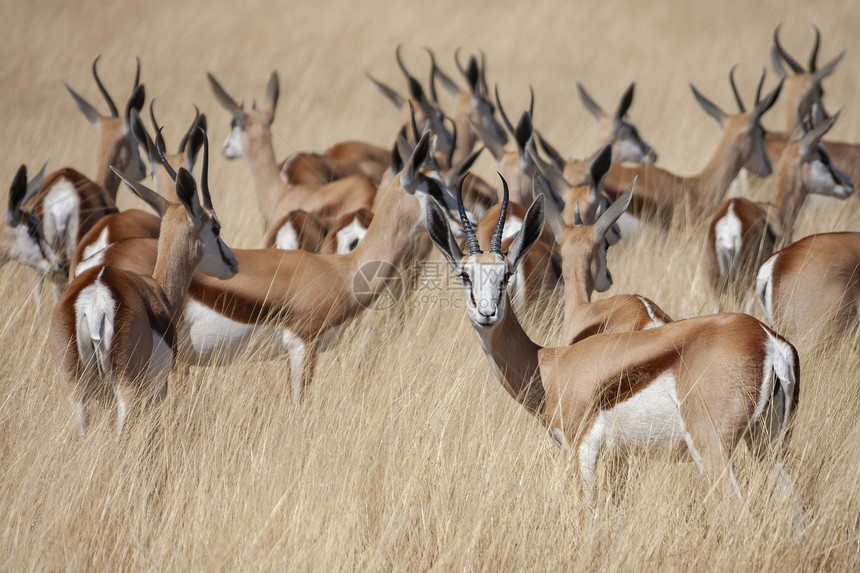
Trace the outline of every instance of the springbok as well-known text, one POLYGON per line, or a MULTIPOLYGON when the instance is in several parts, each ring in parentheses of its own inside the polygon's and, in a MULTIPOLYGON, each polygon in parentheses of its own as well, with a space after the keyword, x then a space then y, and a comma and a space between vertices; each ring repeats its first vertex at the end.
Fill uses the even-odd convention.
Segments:
MULTIPOLYGON (((312 378, 321 339, 336 332, 337 328, 365 309, 373 307, 381 299, 391 303, 398 294, 392 289, 399 281, 393 270, 403 263, 410 252, 410 240, 424 226, 427 195, 442 193, 442 185, 417 171, 429 151, 429 135, 424 135, 401 171, 379 189, 382 197, 366 236, 351 253, 340 255, 321 255, 299 250, 262 249, 234 251, 241 271, 231 279, 220 281, 195 273, 188 290, 182 322, 177 327, 178 335, 187 342, 180 358, 194 364, 204 361, 228 361, 244 350, 250 350, 256 358, 286 353, 290 360, 289 378, 293 395, 297 402, 312 378)), ((133 270, 144 272, 154 264, 153 239, 127 239, 98 254, 98 264, 134 265, 133 270)))
POLYGON ((138 196, 155 209, 162 219, 154 268, 151 275, 138 274, 109 265, 102 265, 88 270, 75 279, 57 303, 53 313, 49 334, 50 349, 60 371, 60 378, 72 406, 76 411, 81 435, 85 436, 88 420, 86 401, 91 393, 99 393, 97 385, 102 380, 109 384, 117 400, 117 435, 121 435, 129 414, 146 390, 155 389, 159 400, 166 396, 167 378, 177 351, 176 329, 186 293, 195 269, 221 279, 233 277, 238 269, 235 257, 219 236, 220 224, 213 210, 205 172, 201 181, 202 207, 197 194, 197 185, 188 171, 180 166, 177 176, 175 192, 180 201, 171 203, 153 191, 116 172, 138 196))
MULTIPOLYGON (((407 69, 402 61, 401 50, 402 46, 398 45, 395 53, 398 66, 406 79, 409 87, 409 97, 405 98, 396 91, 381 82, 368 73, 365 74, 391 103, 401 112, 401 126, 408 127, 414 121, 411 102, 418 106, 416 115, 418 126, 422 127, 426 124, 438 138, 434 147, 436 152, 445 157, 451 157, 454 152, 455 143, 453 132, 448 130, 445 124, 445 115, 437 103, 427 96, 421 84, 407 69)), ((460 154, 465 156, 471 152, 471 148, 460 154)), ((431 76, 431 86, 433 80, 431 76)))
POLYGON ((273 72, 268 81, 264 105, 246 112, 229 96, 212 74, 206 74, 217 100, 232 116, 232 129, 222 148, 222 154, 227 160, 245 156, 248 161, 256 189, 259 206, 264 218, 267 230, 291 211, 301 209, 314 214, 325 220, 333 220, 343 213, 371 207, 377 186, 367 177, 362 175, 353 175, 322 186, 310 186, 287 183, 280 178, 278 166, 275 160, 271 128, 279 93, 278 75, 273 72))
POLYGON ((438 67, 433 53, 430 49, 425 48, 431 58, 431 78, 430 82, 431 98, 436 102, 435 79, 438 78, 455 103, 454 111, 451 115, 455 127, 456 139, 450 164, 454 165, 465 159, 472 151, 479 137, 472 125, 476 125, 482 130, 494 136, 504 145, 508 139, 505 130, 495 117, 495 109, 489 98, 486 81, 486 63, 482 52, 480 66, 475 56, 470 56, 466 68, 460 63, 459 48, 455 51, 455 60, 457 67, 467 84, 467 89, 463 89, 438 67))
MULTIPOLYGON (((657 154, 652 145, 642 138, 637 127, 628 114, 634 95, 635 83, 631 83, 624 93, 614 114, 608 116, 588 93, 580 82, 576 82, 577 95, 585 108, 590 112, 597 122, 596 131, 596 149, 601 150, 608 145, 612 146, 612 163, 632 162, 648 165, 655 163, 657 159, 657 154)), ((565 160, 560 153, 543 138, 540 133, 535 132, 537 144, 550 158, 555 167, 563 171, 563 175, 566 180, 577 185, 585 181, 588 174, 588 165, 593 161, 594 157, 584 160, 565 160)))
POLYGON ((764 262, 758 271, 755 286, 756 297, 769 322, 792 340, 799 341, 805 337, 814 341, 838 339, 860 322, 860 233, 836 232, 808 236, 774 254, 764 262))
POLYGON ((853 184, 831 164, 828 154, 820 143, 821 137, 835 124, 835 115, 794 140, 784 151, 777 166, 777 194, 772 203, 757 203, 741 197, 726 199, 717 209, 708 224, 703 256, 703 275, 707 300, 718 313, 723 295, 727 292, 742 297, 753 285, 755 275, 760 264, 772 254, 779 243, 790 241, 793 227, 807 196, 812 193, 847 199, 853 192, 853 184))
MULTIPOLYGON (((768 132, 765 139, 765 145, 769 156, 775 161, 790 142, 800 122, 795 110, 800 109, 808 109, 813 102, 820 106, 824 91, 821 85, 822 80, 832 74, 845 56, 845 51, 824 66, 819 68, 817 64, 817 58, 820 40, 820 31, 815 26, 815 41, 807 69, 797 62, 780 44, 778 35, 779 27, 774 31, 774 42, 770 56, 771 65, 780 77, 784 77, 786 85, 786 129, 782 132, 768 132), (788 72, 782 65, 783 60, 788 67, 788 72)), ((853 180, 860 176, 860 144, 826 140, 821 142, 829 154, 834 165, 853 180)))
MULTIPOLYGON (((673 320, 654 303, 643 296, 631 294, 618 295, 597 301, 590 300, 594 291, 605 292, 612 286, 612 275, 607 266, 607 252, 612 240, 613 227, 628 205, 632 196, 634 184, 614 203, 595 216, 593 224, 585 224, 579 218, 572 224, 567 223, 540 178, 536 178, 535 196, 544 196, 543 202, 546 218, 558 244, 562 263, 562 275, 564 279, 564 324, 562 340, 568 344, 573 344, 595 334, 607 332, 623 333, 657 327, 673 320)), ((592 185, 599 188, 601 181, 599 171, 592 171, 592 185)))
MULTIPOLYGON (((576 456, 578 482, 591 504, 596 462, 602 446, 686 446, 711 485, 728 497, 733 489, 742 500, 733 468, 733 452, 744 437, 753 451, 762 457, 770 444, 782 442, 794 414, 799 394, 799 360, 794 347, 756 319, 744 314, 713 315, 672 322, 656 328, 631 332, 592 335, 570 346, 544 349, 530 340, 511 309, 505 285, 530 247, 538 240, 544 220, 544 199, 539 196, 529 209, 519 235, 505 255, 500 251, 504 217, 487 253, 480 250, 468 220, 461 221, 469 239, 469 253, 464 256, 452 234, 444 210, 431 200, 428 205, 428 232, 462 282, 466 311, 493 372, 507 392, 546 425, 555 441, 576 456)), ((779 463, 772 472, 784 482, 789 480, 779 463)))
POLYGON ((117 107, 100 80, 97 71, 98 57, 91 68, 99 90, 106 100, 111 113, 110 117, 103 116, 90 104, 68 86, 64 84, 79 110, 84 114, 98 136, 96 159, 96 180, 91 180, 75 169, 66 167, 48 175, 39 191, 28 199, 24 207, 41 221, 44 233, 60 266, 59 272, 39 279, 36 286, 36 297, 40 299, 43 281, 50 279, 56 300, 66 285, 69 265, 79 242, 98 220, 108 214, 116 212, 115 199, 120 180, 108 168, 113 164, 135 178, 144 177, 145 170, 130 128, 130 114, 142 108, 145 96, 144 87, 139 84, 139 60, 132 94, 121 117, 118 112, 117 107))
POLYGON ((613 200, 621 195, 635 178, 637 182, 629 211, 633 216, 668 227, 673 221, 680 222, 683 218, 676 215, 686 212, 687 220, 696 220, 712 210, 723 198, 731 183, 744 165, 762 176, 770 175, 772 168, 764 148, 764 130, 760 122, 762 115, 772 107, 782 88, 782 82, 761 101, 756 101, 755 107, 747 114, 734 84, 733 68, 729 78, 739 107, 739 113, 732 115, 727 114, 706 98, 691 84, 691 89, 699 105, 723 127, 723 135, 709 162, 699 174, 691 176, 680 176, 653 165, 612 165, 604 183, 604 189, 613 200))
MULTIPOLYGON (((177 202, 174 179, 176 174, 171 165, 184 166, 188 171, 192 171, 201 147, 205 147, 204 158, 204 169, 208 174, 208 140, 205 132, 207 125, 206 116, 196 113, 189 129, 182 138, 176 154, 165 154, 162 134, 155 119, 152 101, 150 107, 152 122, 157 133, 155 141, 150 137, 137 112, 133 110, 130 115, 132 131, 137 140, 147 151, 155 192, 171 202, 177 202)), ((161 219, 150 212, 139 209, 128 209, 123 211, 106 215, 94 224, 78 243, 69 265, 69 281, 89 267, 80 265, 81 261, 91 258, 94 254, 123 239, 133 237, 144 237, 157 238, 161 224, 161 219)))

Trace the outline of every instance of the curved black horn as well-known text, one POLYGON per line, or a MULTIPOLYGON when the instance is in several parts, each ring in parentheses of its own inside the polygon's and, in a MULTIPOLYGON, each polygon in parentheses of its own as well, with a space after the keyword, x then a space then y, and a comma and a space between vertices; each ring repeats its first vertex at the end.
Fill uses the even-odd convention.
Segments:
POLYGON ((179 153, 184 153, 188 141, 192 133, 197 126, 197 122, 200 116, 199 108, 194 104, 195 113, 195 117, 190 126, 188 130, 183 137, 180 143, 179 148, 179 153))
POLYGON ((177 177, 177 173, 168 162, 165 156, 164 146, 165 146, 162 134, 162 127, 156 127, 157 131, 155 142, 159 160, 173 181, 175 182, 177 177))
POLYGON ((762 74, 757 87, 755 97, 755 104, 753 105, 757 105, 760 103, 761 93, 765 79, 766 75, 766 69, 767 68, 763 67, 762 74))
POLYGON ((795 74, 802 74, 806 72, 801 65, 791 56, 784 50, 779 41, 778 35, 781 27, 780 23, 775 30, 774 35, 774 44, 779 54, 792 70, 795 74))
POLYGON ((507 128, 512 135, 516 134, 515 133, 515 129, 504 110, 499 97, 498 85, 496 84, 494 87, 495 93, 495 97, 498 109, 503 120, 507 128))
POLYGON ((446 157, 447 161, 447 168, 450 169, 453 167, 453 158, 457 143, 457 128, 456 124, 453 119, 445 115, 443 118, 443 126, 446 119, 451 126, 451 136, 452 134, 451 146, 448 152, 446 157))
POLYGON ((412 96, 420 100, 424 98, 424 94, 423 89, 418 81, 409 73, 404 64, 401 57, 401 49, 402 45, 399 44, 396 49, 396 57, 397 63, 401 71, 407 79, 409 86, 409 91, 412 96))
POLYGON ((102 83, 97 72, 97 64, 101 56, 100 55, 95 58, 92 66, 92 70, 95 81, 100 92, 106 101, 111 111, 112 117, 119 117, 118 110, 115 104, 102 83))
POLYGON ((211 211, 215 209, 212 204, 208 181, 209 159, 209 145, 207 133, 203 128, 198 126, 197 128, 201 133, 203 137, 203 146, 204 150, 203 155, 203 160, 201 172, 201 190, 203 202, 203 206, 211 211))
POLYGON ((501 205, 499 217, 494 233, 491 240, 489 252, 494 253, 501 254, 501 249, 502 237, 507 213, 509 198, 509 191, 507 182, 502 175, 498 173, 503 185, 503 199, 501 205))
POLYGON ((815 33, 815 39, 813 48, 810 56, 809 63, 809 71, 812 75, 817 71, 817 59, 820 43, 820 30, 814 23, 813 25, 815 33))
POLYGON ((139 84, 140 77, 141 63, 140 58, 136 56, 136 70, 135 74, 133 90, 137 88, 139 84))
POLYGON ((458 211, 462 227, 467 239, 470 255, 480 254, 481 250, 474 230, 467 216, 463 202, 462 195, 462 191, 465 179, 469 176, 470 173, 466 173, 458 180, 457 197, 458 211))
POLYGON ((729 76, 730 84, 738 106, 740 113, 747 113, 741 97, 739 93, 735 82, 734 75, 736 65, 731 68, 729 76))

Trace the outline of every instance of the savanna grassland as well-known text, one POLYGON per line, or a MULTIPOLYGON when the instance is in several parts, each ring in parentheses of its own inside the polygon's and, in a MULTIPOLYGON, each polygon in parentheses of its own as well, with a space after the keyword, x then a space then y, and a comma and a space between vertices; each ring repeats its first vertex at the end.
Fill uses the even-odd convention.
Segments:
MULTIPOLYGON (((226 366, 196 366, 171 377, 167 400, 159 407, 158 440, 146 455, 151 426, 142 417, 118 443, 109 402, 96 416, 85 440, 80 439, 73 413, 60 390, 46 340, 52 300, 34 303, 33 273, 10 262, 0 273, 0 568, 7 570, 751 570, 856 570, 860 565, 860 447, 857 340, 794 339, 801 356, 801 402, 785 460, 805 515, 798 519, 793 506, 770 499, 764 486, 768 467, 742 450, 737 461, 747 511, 717 504, 694 464, 658 453, 602 457, 598 472, 599 491, 593 516, 575 488, 572 466, 539 424, 508 396, 491 373, 453 288, 409 290, 392 310, 365 313, 347 326, 321 358, 307 398, 300 406, 290 399, 287 358, 259 360, 251 353, 226 366)), ((321 150, 338 141, 357 138, 390 147, 400 117, 364 76, 365 71, 403 91, 393 51, 401 43, 408 67, 423 80, 430 65, 421 46, 433 47, 442 67, 457 79, 454 48, 486 51, 490 86, 497 82, 508 113, 517 117, 535 88, 535 125, 568 157, 582 157, 594 151, 594 121, 575 98, 576 79, 609 111, 632 80, 637 84, 631 116, 660 155, 658 164, 684 175, 699 172, 715 149, 721 130, 691 98, 688 82, 729 112, 736 109, 726 77, 734 64, 741 95, 751 101, 777 23, 786 48, 805 63, 812 44, 814 22, 823 32, 820 60, 828 61, 847 47, 847 59, 825 84, 827 109, 843 111, 829 138, 860 142, 860 15, 854 2, 593 3, 455 2, 202 2, 34 2, 6 2, 0 22, 0 173, 9 183, 18 165, 74 166, 92 176, 96 137, 65 92, 61 79, 103 110, 89 67, 99 53, 102 78, 117 101, 128 97, 138 55, 148 98, 155 98, 168 142, 178 140, 198 105, 208 116, 214 150, 228 133, 230 116, 214 99, 204 73, 212 71, 236 99, 260 99, 270 71, 279 71, 282 91, 273 127, 279 159, 296 150, 321 150)), ((703 313, 704 296, 697 268, 703 230, 696 224, 667 236, 648 230, 608 254, 616 285, 605 295, 634 292, 650 297, 675 318, 703 313)), ((247 164, 212 158, 210 179, 226 242, 235 247, 259 247, 264 233, 247 164)), ((801 217, 794 237, 832 230, 860 230, 860 197, 816 202, 801 217)), ((558 293, 525 312, 527 331, 542 344, 559 343, 561 316, 558 293)), ((773 197, 774 180, 750 182, 754 197, 773 197)), ((780 100, 763 123, 781 129, 785 120, 780 100)), ((496 167, 486 153, 475 169, 489 179, 496 167)), ((137 203, 123 188, 120 206, 137 203)))

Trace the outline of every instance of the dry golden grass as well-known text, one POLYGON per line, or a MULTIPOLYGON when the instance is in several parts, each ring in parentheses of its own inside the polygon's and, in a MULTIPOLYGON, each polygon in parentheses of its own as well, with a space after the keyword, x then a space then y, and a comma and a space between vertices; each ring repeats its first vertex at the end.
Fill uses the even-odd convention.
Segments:
MULTIPOLYGON (((693 463, 673 461, 663 454, 605 458, 600 465, 597 513, 593 520, 576 492, 567 458, 492 377, 463 312, 411 294, 392 311, 368 313, 347 326, 334 346, 322 355, 307 401, 299 407, 289 399, 286 359, 259 361, 248 355, 227 367, 194 367, 185 375, 173 374, 151 454, 144 454, 151 427, 145 416, 117 443, 110 405, 97 414, 87 440, 79 439, 72 414, 59 389, 45 340, 51 302, 34 312, 31 272, 9 264, 0 273, 4 317, 0 324, 0 491, 0 568, 7 570, 436 570, 853 569, 860 567, 860 455, 856 339, 815 349, 811 340, 794 341, 801 350, 802 400, 787 459, 806 513, 797 524, 792 509, 768 500, 762 484, 768 467, 741 453, 738 462, 750 516, 708 501, 708 489, 693 463)), ((213 143, 227 135, 229 116, 212 98, 204 73, 211 70, 237 99, 260 97, 270 70, 280 71, 282 94, 274 125, 279 156, 352 138, 390 145, 398 117, 363 76, 365 69, 395 86, 403 85, 392 54, 399 42, 414 73, 426 78, 427 62, 419 47, 431 45, 450 74, 455 46, 487 51, 490 82, 498 82, 509 114, 526 106, 529 84, 537 94, 535 124, 566 154, 579 157, 593 150, 593 121, 575 99, 574 80, 579 80, 609 109, 632 79, 638 83, 632 115, 660 154, 660 164, 683 174, 699 171, 715 147, 720 131, 689 97, 688 81, 728 111, 734 109, 726 74, 735 62, 743 95, 750 100, 776 24, 782 21, 785 46, 804 61, 812 42, 812 21, 823 30, 822 58, 828 60, 847 46, 849 57, 826 85, 830 109, 844 109, 831 138, 860 142, 859 16, 853 2, 727 2, 706 6, 686 2, 529 5, 511 2, 326 2, 281 4, 267 0, 215 5, 209 2, 37 2, 8 4, 0 21, 0 131, 5 137, 0 170, 10 182, 17 164, 73 165, 92 175, 94 136, 61 87, 61 78, 101 108, 88 66, 99 53, 104 81, 118 100, 128 96, 135 54, 141 56, 148 97, 155 97, 169 146, 174 146, 196 103, 209 115, 213 143)), ((696 273, 701 232, 694 229, 665 238, 651 232, 609 254, 617 285, 607 294, 635 291, 650 297, 675 318, 699 313, 704 300, 696 273)), ((214 158, 211 179, 227 242, 244 248, 261 244, 260 218, 246 164, 214 158)), ((807 211, 796 234, 859 228, 858 198, 807 211)), ((528 312, 529 332, 542 343, 558 342, 560 315, 556 298, 528 312)), ((773 180, 753 185, 758 197, 773 194, 773 180)), ((783 126, 780 102, 764 123, 783 126)), ((485 156, 478 170, 487 176, 494 168, 485 156)), ((459 293, 442 293, 444 301, 459 301, 459 293)), ((121 205, 134 203, 123 190, 121 205)))

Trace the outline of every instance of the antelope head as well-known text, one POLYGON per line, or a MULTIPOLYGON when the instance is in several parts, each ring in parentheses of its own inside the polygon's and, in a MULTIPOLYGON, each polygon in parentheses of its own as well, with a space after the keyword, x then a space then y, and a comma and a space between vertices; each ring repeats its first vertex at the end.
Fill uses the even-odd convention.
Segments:
POLYGON ((263 138, 271 138, 270 127, 273 121, 279 94, 279 81, 277 72, 272 72, 268 81, 265 93, 263 106, 258 107, 255 101, 250 111, 244 111, 244 104, 238 104, 228 94, 211 73, 207 73, 208 80, 217 100, 232 116, 230 133, 222 146, 222 155, 227 159, 233 159, 247 156, 251 151, 252 146, 263 138))
MULTIPOLYGON (((584 283, 585 291, 589 296, 592 291, 604 292, 612 286, 612 277, 606 262, 608 247, 618 241, 616 223, 628 206, 632 197, 635 180, 622 195, 610 205, 602 201, 597 210, 593 224, 584 224, 578 214, 573 225, 567 225, 551 196, 544 197, 546 218, 559 245, 564 267, 571 268, 571 272, 564 271, 565 276, 579 277, 584 283)), ((537 177, 534 191, 536 199, 550 194, 542 178, 537 177)))
POLYGON ((723 144, 737 146, 741 157, 744 158, 744 165, 759 176, 766 177, 772 173, 772 166, 764 147, 764 139, 765 131, 761 124, 761 118, 773 105, 779 95, 783 85, 783 80, 762 100, 760 96, 765 76, 764 70, 756 92, 755 104, 752 110, 747 112, 734 81, 734 66, 729 75, 730 82, 739 110, 738 114, 730 115, 725 113, 715 104, 706 98, 691 84, 691 89, 696 100, 703 109, 720 124, 725 134, 723 144))
POLYGON ((836 121, 839 114, 835 113, 814 126, 810 123, 800 123, 805 132, 802 136, 798 137, 786 151, 780 161, 780 175, 783 176, 782 169, 787 169, 786 164, 792 164, 801 171, 794 176, 800 176, 803 182, 803 186, 811 193, 834 196, 841 199, 849 197, 854 191, 852 182, 831 163, 829 154, 820 142, 822 137, 829 131, 836 121), (796 153, 802 161, 793 161, 789 159, 796 153))
POLYGON ((116 105, 98 76, 97 67, 100 56, 93 61, 92 70, 95 81, 110 110, 110 116, 103 116, 89 103, 64 82, 64 86, 78 108, 83 114, 99 137, 97 153, 98 161, 97 169, 100 177, 109 175, 109 165, 118 165, 132 177, 138 179, 143 178, 146 173, 144 164, 140 156, 137 143, 131 134, 131 112, 135 110, 139 113, 143 106, 145 98, 144 86, 139 84, 140 62, 138 58, 133 90, 121 117, 116 105))
POLYGON ((23 205, 39 191, 44 175, 45 167, 31 181, 27 181, 27 170, 25 165, 21 165, 16 174, 10 187, 6 216, 6 228, 15 236, 3 241, 9 251, 0 254, 0 266, 9 260, 15 260, 22 264, 36 269, 45 274, 59 274, 64 271, 49 242, 45 238, 41 222, 33 213, 24 209, 23 205))
MULTIPOLYGON (((233 277, 238 271, 238 263, 236 257, 220 236, 221 224, 213 208, 208 182, 208 139, 203 131, 203 144, 204 150, 200 188, 202 204, 198 196, 196 183, 188 170, 181 166, 175 171, 161 154, 160 158, 163 167, 175 183, 175 193, 184 209, 176 210, 177 203, 172 203, 154 191, 131 179, 127 175, 111 167, 114 171, 132 190, 136 195, 150 205, 163 220, 162 230, 166 222, 171 223, 171 229, 183 229, 178 232, 179 237, 172 239, 180 249, 187 248, 192 253, 193 267, 203 273, 223 280, 233 277), (185 224, 177 213, 184 213, 186 217, 185 224)), ((163 241, 163 231, 158 241, 163 241)))
POLYGON ((784 49, 779 40, 780 25, 775 29, 773 39, 774 43, 770 51, 770 60, 771 66, 780 78, 785 80, 785 99, 787 122, 787 129, 791 132, 797 125, 794 110, 808 106, 813 99, 821 99, 824 93, 821 83, 823 79, 832 74, 845 55, 845 51, 825 66, 819 68, 817 61, 820 43, 820 30, 814 25, 815 38, 807 69, 805 68, 784 49), (788 66, 788 70, 783 66, 783 62, 788 66))
POLYGON ((430 237, 448 261, 454 273, 461 281, 465 296, 467 316, 476 328, 491 329, 503 320, 507 304, 506 287, 523 257, 539 238, 544 223, 544 202, 542 198, 536 199, 530 207, 524 219, 522 228, 506 254, 501 252, 501 247, 508 201, 507 182, 502 178, 504 193, 499 219, 487 253, 481 251, 473 227, 466 216, 462 201, 462 185, 465 175, 460 182, 458 193, 458 203, 461 223, 468 241, 469 251, 468 256, 462 253, 452 232, 444 209, 434 200, 428 201, 427 224, 430 237))
POLYGON ((607 115, 599 105, 588 94, 580 82, 576 82, 578 97, 584 106, 596 119, 598 127, 598 146, 602 147, 608 144, 612 145, 612 163, 633 162, 645 164, 652 164, 656 162, 657 155, 652 146, 641 137, 636 126, 627 114, 633 100, 635 84, 631 83, 623 95, 618 107, 612 116, 607 115))
MULTIPOLYGON (((195 105, 195 117, 180 143, 177 154, 164 155, 163 140, 161 140, 162 148, 159 153, 157 142, 152 139, 137 112, 132 111, 132 132, 135 138, 146 151, 156 191, 163 196, 173 198, 174 191, 173 187, 174 181, 168 178, 160 156, 164 156, 169 164, 176 167, 183 166, 191 172, 204 142, 204 134, 207 128, 207 120, 205 114, 201 115, 195 105)), ((154 129, 159 132, 160 128, 156 120, 154 112, 154 99, 150 103, 150 116, 154 129)))

